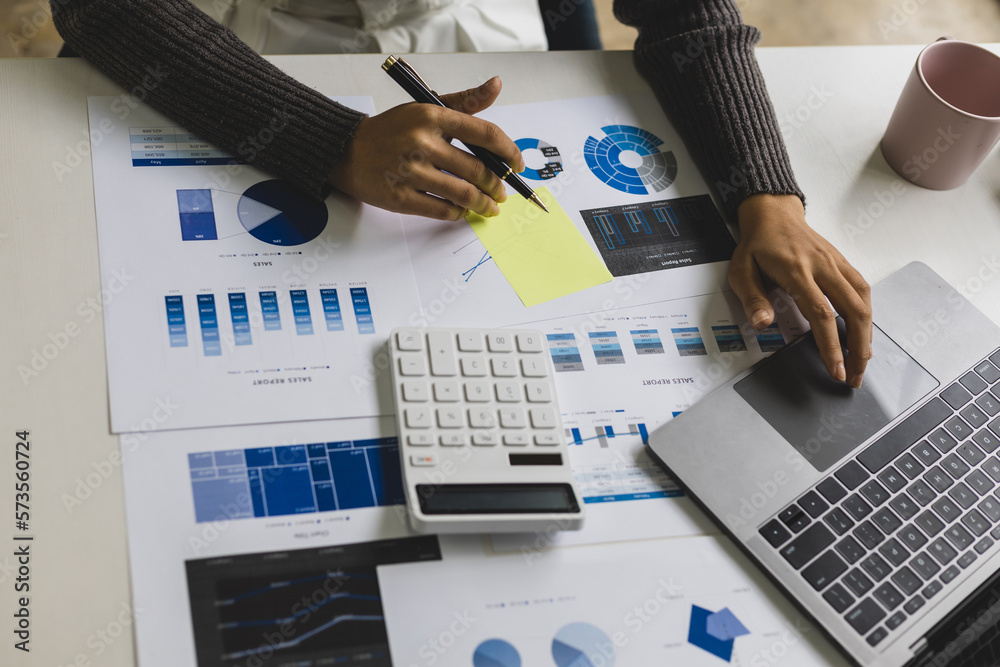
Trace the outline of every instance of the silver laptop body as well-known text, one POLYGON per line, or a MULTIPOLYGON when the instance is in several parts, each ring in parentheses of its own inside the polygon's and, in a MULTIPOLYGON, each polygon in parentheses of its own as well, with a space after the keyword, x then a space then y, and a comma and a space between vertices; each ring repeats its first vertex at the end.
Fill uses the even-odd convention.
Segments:
POLYGON ((926 265, 914 262, 896 272, 872 289, 876 325, 874 353, 861 390, 855 392, 828 379, 811 336, 804 336, 743 373, 653 433, 648 443, 667 469, 743 549, 819 624, 852 660, 867 666, 974 664, 966 656, 991 638, 1000 619, 1000 599, 986 590, 1000 566, 1000 461, 991 422, 999 430, 1000 383, 972 395, 965 418, 949 404, 961 404, 961 378, 975 390, 981 387, 968 373, 978 366, 988 377, 995 375, 985 361, 1000 348, 1000 329, 926 265))

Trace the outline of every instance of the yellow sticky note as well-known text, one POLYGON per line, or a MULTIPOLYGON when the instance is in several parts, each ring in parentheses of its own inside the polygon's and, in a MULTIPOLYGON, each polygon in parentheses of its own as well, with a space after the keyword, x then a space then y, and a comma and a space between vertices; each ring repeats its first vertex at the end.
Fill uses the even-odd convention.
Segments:
POLYGON ((525 306, 530 306, 613 280, 612 275, 547 188, 541 187, 535 191, 550 211, 545 213, 520 195, 512 193, 500 207, 500 215, 488 219, 471 212, 467 217, 469 223, 525 306))

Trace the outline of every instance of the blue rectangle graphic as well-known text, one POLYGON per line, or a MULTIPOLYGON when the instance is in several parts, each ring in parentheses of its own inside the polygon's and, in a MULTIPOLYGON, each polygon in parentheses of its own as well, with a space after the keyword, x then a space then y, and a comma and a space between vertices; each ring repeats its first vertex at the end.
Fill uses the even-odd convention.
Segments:
POLYGON ((296 331, 298 335, 313 335, 313 330, 310 309, 306 290, 291 290, 290 294, 294 319, 296 327, 296 331))
POLYGON ((252 345, 252 339, 245 293, 229 293, 228 297, 232 322, 235 345, 239 346, 244 345, 252 345))
POLYGON ((205 356, 221 356, 222 352, 214 295, 210 294, 198 294, 197 299, 198 310, 204 351, 205 356))
POLYGON ((353 306, 358 327, 359 334, 374 334, 375 330, 371 307, 366 287, 358 287, 350 289, 353 306))
POLYGON ((327 327, 327 331, 343 331, 344 327, 337 289, 333 288, 320 290, 322 304, 327 327))
POLYGON ((166 296, 165 301, 169 341, 170 347, 187 347, 188 343, 187 337, 186 326, 182 296, 166 296))

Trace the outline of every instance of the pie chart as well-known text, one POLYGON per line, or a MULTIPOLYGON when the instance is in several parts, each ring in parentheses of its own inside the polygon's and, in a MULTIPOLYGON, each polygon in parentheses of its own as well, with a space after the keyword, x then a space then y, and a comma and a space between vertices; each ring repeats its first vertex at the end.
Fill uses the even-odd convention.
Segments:
POLYGON ((473 667, 521 667, 522 663, 519 653, 510 643, 500 639, 488 639, 477 646, 473 656, 473 667))
POLYGON ((552 656, 557 667, 613 667, 615 660, 614 645, 607 635, 597 627, 586 623, 577 622, 566 625, 557 632, 552 643, 552 656))
POLYGON ((591 136, 585 141, 584 154, 587 165, 595 176, 608 185, 623 192, 643 195, 661 191, 670 186, 677 176, 678 164, 672 151, 663 152, 661 148, 663 141, 655 135, 643 129, 628 125, 610 125, 602 128, 605 136, 598 138, 591 136))
POLYGON ((253 185, 241 195, 237 205, 237 215, 245 230, 259 240, 275 246, 294 246, 309 242, 319 236, 325 228, 328 220, 328 214, 325 202, 308 198, 284 180, 268 180, 253 185))

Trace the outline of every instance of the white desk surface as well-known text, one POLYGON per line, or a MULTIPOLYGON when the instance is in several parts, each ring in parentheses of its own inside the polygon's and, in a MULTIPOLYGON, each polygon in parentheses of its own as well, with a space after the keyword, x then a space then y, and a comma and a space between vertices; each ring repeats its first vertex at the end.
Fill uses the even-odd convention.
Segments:
MULTIPOLYGON (((117 458, 118 442, 109 432, 103 320, 93 316, 101 301, 91 162, 88 151, 87 96, 121 94, 121 90, 80 60, 0 60, 0 341, 3 363, 0 387, 0 614, 5 619, 0 664, 21 666, 94 665, 116 667, 134 664, 131 631, 117 625, 129 595, 122 480, 117 458), (15 609, 14 506, 15 431, 31 430, 31 654, 13 650, 11 616, 15 609), (25 383, 17 370, 48 344, 47 366, 25 383), (60 178, 53 167, 73 151, 83 160, 60 178), (68 507, 65 501, 79 490, 85 501, 68 507)), ((889 169, 878 151, 878 143, 919 46, 761 49, 758 54, 799 181, 809 198, 807 217, 873 283, 914 259, 925 261, 998 323, 1000 314, 1000 158, 993 154, 966 185, 949 192, 927 191, 904 182, 889 169)), ((497 73, 504 78, 503 104, 624 92, 644 88, 627 52, 412 56, 411 61, 443 91, 468 88, 497 73)), ((381 56, 293 56, 273 59, 278 66, 326 94, 372 95, 379 111, 408 100, 380 69, 381 56)))

